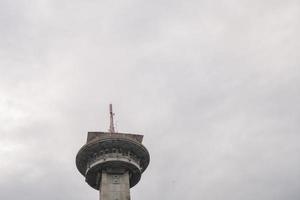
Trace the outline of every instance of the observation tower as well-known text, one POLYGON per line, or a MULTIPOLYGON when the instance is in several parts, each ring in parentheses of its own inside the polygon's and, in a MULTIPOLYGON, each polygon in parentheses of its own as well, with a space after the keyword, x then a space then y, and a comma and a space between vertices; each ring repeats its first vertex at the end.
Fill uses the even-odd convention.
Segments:
POLYGON ((130 188, 136 185, 140 181, 142 173, 143 173, 149 164, 150 158, 149 154, 146 148, 142 145, 143 135, 124 133, 119 133, 115 132, 112 106, 111 103, 109 107, 110 115, 110 127, 108 132, 88 132, 86 144, 80 149, 76 157, 76 166, 80 173, 85 177, 85 181, 93 188, 100 191, 100 200, 130 200, 130 188))

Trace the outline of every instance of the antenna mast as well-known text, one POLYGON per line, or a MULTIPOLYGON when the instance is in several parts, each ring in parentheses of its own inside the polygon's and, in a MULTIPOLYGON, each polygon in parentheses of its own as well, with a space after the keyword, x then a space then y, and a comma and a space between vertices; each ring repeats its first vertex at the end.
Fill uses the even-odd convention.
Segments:
POLYGON ((110 119, 110 125, 109 132, 111 133, 115 133, 114 122, 114 118, 113 117, 114 115, 112 107, 112 104, 109 104, 110 119))

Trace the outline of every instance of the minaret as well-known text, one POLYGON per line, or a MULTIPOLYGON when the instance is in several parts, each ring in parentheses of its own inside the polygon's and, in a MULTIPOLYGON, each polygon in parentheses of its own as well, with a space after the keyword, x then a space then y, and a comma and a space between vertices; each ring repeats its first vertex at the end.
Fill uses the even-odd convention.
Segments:
POLYGON ((134 186, 139 182, 141 175, 145 170, 149 164, 150 158, 149 154, 146 148, 142 145, 143 135, 124 133, 119 133, 115 132, 114 123, 114 115, 111 103, 109 107, 110 119, 110 123, 109 132, 88 132, 86 144, 80 149, 76 157, 76 165, 80 173, 84 176, 87 183, 95 189, 100 191, 100 200, 130 200, 130 188, 134 186))

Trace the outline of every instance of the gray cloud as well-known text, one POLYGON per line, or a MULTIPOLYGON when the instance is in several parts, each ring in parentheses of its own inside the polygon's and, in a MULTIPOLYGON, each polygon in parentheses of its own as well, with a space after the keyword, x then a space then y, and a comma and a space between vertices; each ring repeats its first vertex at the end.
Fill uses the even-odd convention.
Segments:
POLYGON ((75 157, 78 150, 85 142, 87 131, 108 130, 107 104, 113 102, 117 116, 117 127, 119 131, 141 133, 145 135, 144 143, 151 153, 151 162, 140 183, 131 190, 132 199, 223 199, 268 200, 281 199, 296 200, 300 198, 299 122, 300 118, 298 103, 300 99, 299 59, 300 35, 299 15, 300 5, 298 1, 205 1, 119 1, 33 1, 0 1, 0 156, 0 199, 98 199, 98 193, 87 185, 75 166, 75 157))

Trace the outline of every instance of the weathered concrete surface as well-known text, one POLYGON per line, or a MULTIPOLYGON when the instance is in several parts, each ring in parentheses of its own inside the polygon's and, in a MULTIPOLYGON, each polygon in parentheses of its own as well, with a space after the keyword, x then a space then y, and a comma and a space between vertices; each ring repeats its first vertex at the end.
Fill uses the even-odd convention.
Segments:
POLYGON ((110 173, 103 170, 101 177, 102 175, 100 186, 100 200, 130 200, 130 192, 129 179, 129 175, 128 171, 127 171, 123 173, 116 173, 114 172, 110 173))
POLYGON ((140 180, 142 174, 146 169, 149 163, 150 159, 149 153, 142 143, 143 135, 132 134, 128 133, 95 132, 89 132, 88 135, 87 142, 79 151, 76 157, 76 165, 80 173, 84 176, 87 183, 93 188, 100 191, 100 200, 130 200, 130 188, 136 185, 140 180))
POLYGON ((81 174, 85 177, 88 184, 95 189, 99 190, 101 178, 99 174, 103 170, 111 169, 120 168, 124 169, 128 171, 130 175, 129 182, 131 188, 138 183, 141 177, 141 174, 144 172, 148 165, 150 160, 150 156, 146 148, 141 144, 143 136, 134 134, 115 133, 95 132, 89 132, 88 136, 88 140, 86 144, 80 149, 76 157, 76 165, 81 174))
POLYGON ((143 139, 143 135, 134 134, 126 133, 118 133, 100 132, 88 132, 87 141, 87 143, 97 140, 99 140, 107 138, 122 138, 127 139, 134 140, 140 143, 142 143, 143 139))

